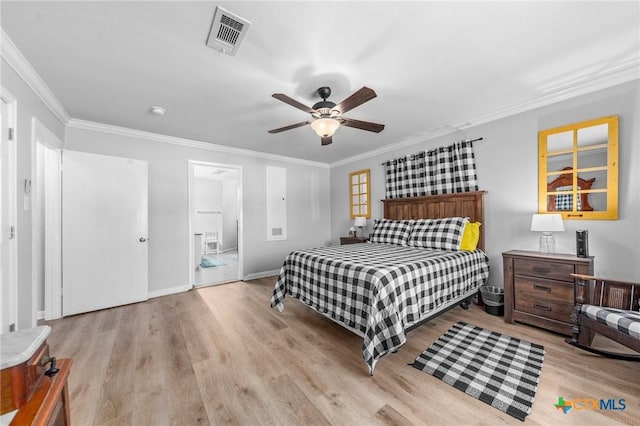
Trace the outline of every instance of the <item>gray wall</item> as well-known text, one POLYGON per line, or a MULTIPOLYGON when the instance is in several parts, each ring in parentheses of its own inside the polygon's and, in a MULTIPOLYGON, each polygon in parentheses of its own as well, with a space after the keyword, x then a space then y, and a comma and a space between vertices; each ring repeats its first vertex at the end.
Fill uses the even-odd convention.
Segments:
POLYGON ((286 255, 292 250, 304 247, 323 245, 329 242, 330 227, 329 168, 324 166, 313 166, 308 163, 280 161, 230 154, 103 132, 67 127, 65 149, 144 160, 149 163, 149 291, 153 293, 186 285, 189 271, 188 252, 191 240, 188 234, 188 159, 239 166, 243 167, 242 188, 244 239, 240 243, 244 250, 243 269, 244 276, 270 271, 279 270, 286 255), (288 240, 266 242, 266 209, 265 178, 267 164, 287 168, 288 220, 288 240))
MULTIPOLYGON (((640 156, 640 80, 632 82, 467 129, 456 133, 348 164, 331 168, 332 231, 331 235, 334 242, 347 233, 351 223, 348 214, 348 175, 350 171, 371 168, 372 218, 382 218, 382 204, 379 200, 384 199, 384 167, 380 164, 386 160, 452 143, 457 140, 483 137, 484 141, 474 143, 480 189, 489 191, 485 198, 485 246, 491 261, 491 274, 489 281, 492 285, 503 286, 501 253, 513 249, 538 250, 538 234, 529 231, 531 216, 538 209, 538 131, 563 125, 609 115, 620 115, 619 154, 619 221, 573 220, 565 222, 566 231, 555 235, 557 252, 575 253, 575 229, 589 229, 590 255, 595 256, 595 272, 599 275, 627 280, 640 280, 640 156)), ((371 230, 372 221, 369 221, 367 232, 371 230)))
POLYGON ((17 100, 17 127, 16 131, 17 153, 16 177, 17 217, 16 232, 17 240, 18 262, 17 278, 18 282, 18 323, 17 328, 27 328, 32 326, 35 315, 32 305, 34 294, 32 275, 32 211, 23 209, 24 185, 24 179, 32 179, 31 166, 32 117, 36 117, 39 121, 61 140, 64 140, 64 126, 16 72, 3 59, 0 63, 1 71, 1 79, 0 83, 4 89, 9 91, 17 100))

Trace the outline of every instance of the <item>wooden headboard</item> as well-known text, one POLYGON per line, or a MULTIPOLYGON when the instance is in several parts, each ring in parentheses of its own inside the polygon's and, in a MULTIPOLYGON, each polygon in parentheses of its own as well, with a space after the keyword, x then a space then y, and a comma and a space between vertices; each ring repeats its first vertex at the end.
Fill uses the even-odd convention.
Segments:
POLYGON ((384 207, 384 218, 396 220, 407 219, 418 219, 439 218, 459 216, 460 217, 469 217, 472 222, 480 222, 483 224, 480 228, 480 238, 478 244, 479 249, 485 250, 484 237, 484 211, 483 200, 484 194, 488 191, 478 191, 476 192, 470 192, 440 195, 417 197, 390 199, 386 199, 382 200, 384 207))

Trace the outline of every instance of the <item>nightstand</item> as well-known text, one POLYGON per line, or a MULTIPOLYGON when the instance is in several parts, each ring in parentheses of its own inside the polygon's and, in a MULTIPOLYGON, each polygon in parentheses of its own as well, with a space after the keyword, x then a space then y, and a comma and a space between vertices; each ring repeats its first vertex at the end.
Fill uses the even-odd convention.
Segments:
POLYGON ((341 245, 352 244, 363 243, 367 242, 368 238, 366 237, 340 237, 340 241, 341 245))
POLYGON ((578 274, 593 275, 594 257, 582 258, 568 254, 547 253, 517 250, 503 253, 505 304, 505 322, 512 323, 516 321, 540 327, 566 335, 572 335, 571 315, 575 304, 574 284, 575 280, 570 274, 578 274))

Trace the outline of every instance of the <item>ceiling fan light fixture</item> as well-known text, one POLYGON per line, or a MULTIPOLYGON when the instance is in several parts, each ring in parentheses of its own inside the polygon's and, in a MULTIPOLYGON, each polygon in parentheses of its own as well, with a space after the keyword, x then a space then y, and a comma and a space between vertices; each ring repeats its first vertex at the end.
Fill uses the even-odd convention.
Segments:
POLYGON ((336 120, 332 118, 320 118, 315 120, 310 124, 312 128, 316 133, 319 137, 325 137, 332 136, 339 127, 340 123, 336 120))

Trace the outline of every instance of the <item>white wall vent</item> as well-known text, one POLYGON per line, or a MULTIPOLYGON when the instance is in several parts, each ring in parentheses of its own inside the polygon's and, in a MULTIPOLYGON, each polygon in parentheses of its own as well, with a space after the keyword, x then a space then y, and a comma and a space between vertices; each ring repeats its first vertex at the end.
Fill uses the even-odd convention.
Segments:
POLYGON ((206 45, 229 55, 235 55, 250 25, 250 22, 234 14, 217 5, 209 34, 206 45))

